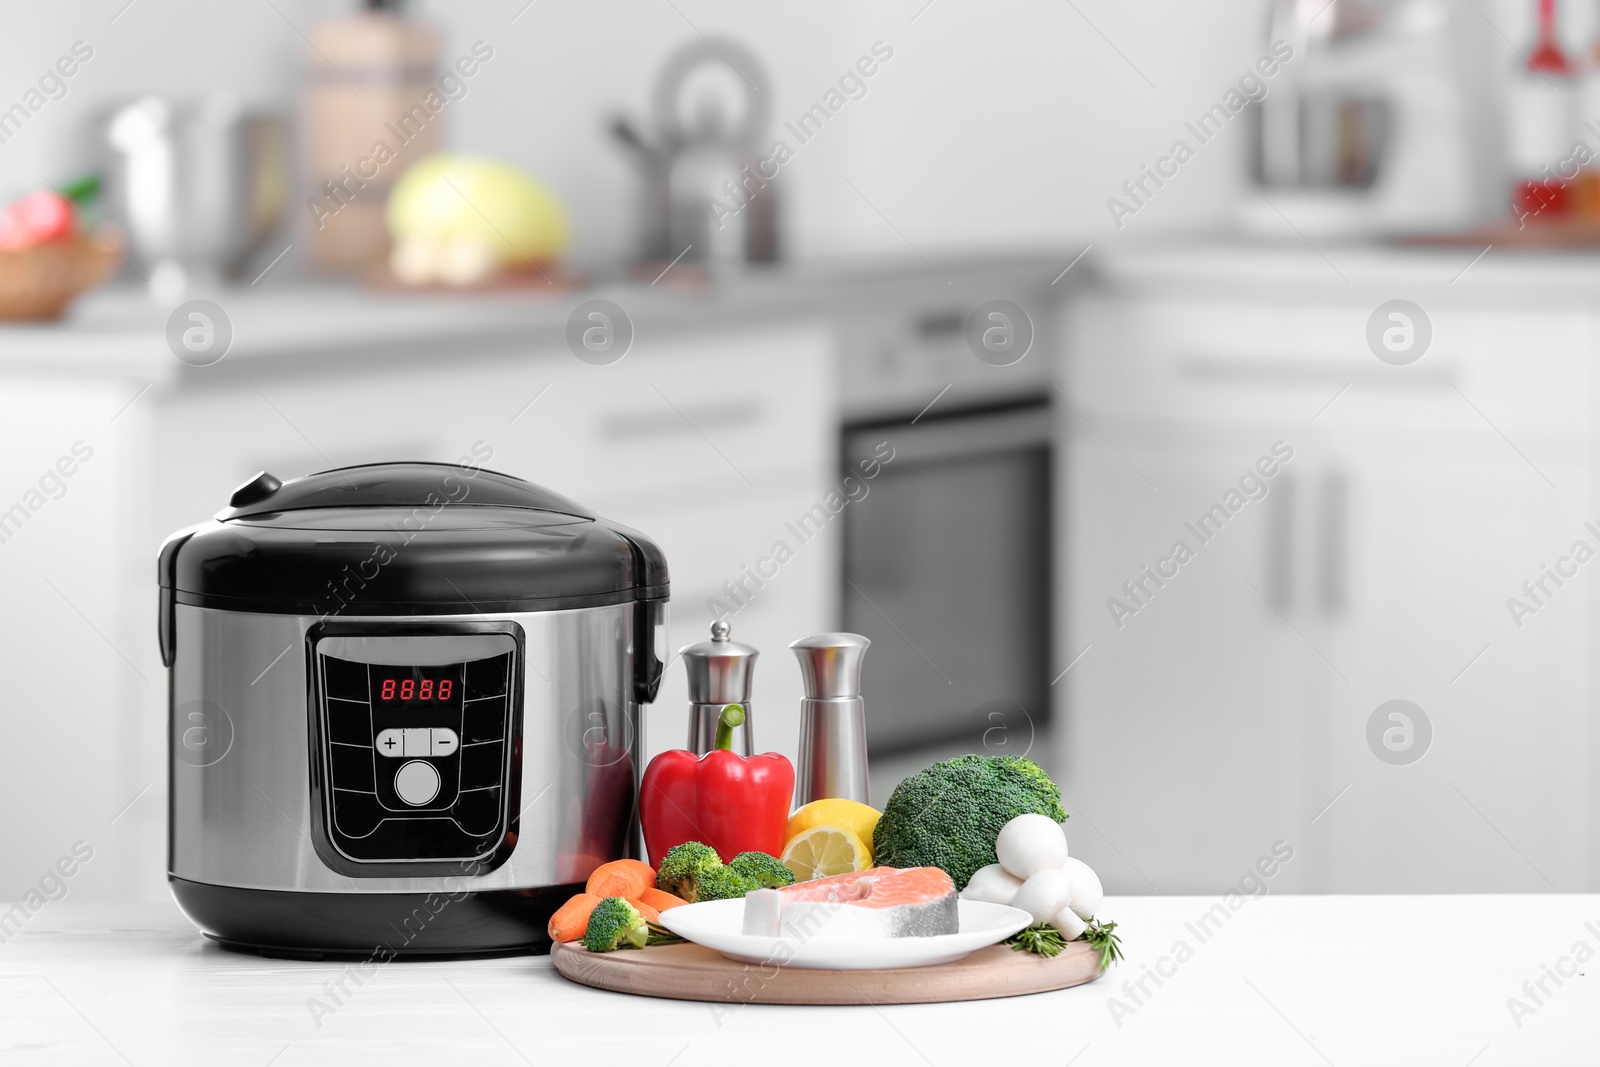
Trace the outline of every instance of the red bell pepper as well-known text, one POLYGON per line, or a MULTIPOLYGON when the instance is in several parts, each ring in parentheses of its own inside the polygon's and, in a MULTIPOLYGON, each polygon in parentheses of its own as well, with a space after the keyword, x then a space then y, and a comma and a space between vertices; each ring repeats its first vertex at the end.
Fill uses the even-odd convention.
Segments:
POLYGON ((777 857, 781 851, 794 787, 794 768, 784 756, 771 752, 744 758, 730 750, 733 727, 744 723, 744 707, 732 703, 723 709, 712 751, 698 757, 684 749, 664 751, 652 760, 642 778, 640 806, 642 826, 651 866, 658 866, 668 850, 684 842, 699 841, 713 848, 726 863, 743 851, 761 851, 777 857))

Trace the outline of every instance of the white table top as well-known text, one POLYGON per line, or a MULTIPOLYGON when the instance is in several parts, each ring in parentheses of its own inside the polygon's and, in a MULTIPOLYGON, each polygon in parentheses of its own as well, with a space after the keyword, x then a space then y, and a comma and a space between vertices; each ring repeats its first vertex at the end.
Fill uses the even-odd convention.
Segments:
POLYGON ((342 964, 274 961, 228 952, 202 939, 171 905, 48 904, 0 949, 0 1062, 7 1064, 102 1064, 292 1067, 303 1064, 650 1065, 814 1063, 860 1055, 890 1064, 1068 1064, 1393 1064, 1492 1067, 1503 1064, 1594 1064, 1600 1009, 1600 975, 1548 979, 1537 1003, 1521 989, 1551 968, 1586 973, 1569 954, 1600 951, 1600 896, 1270 897, 1249 900, 1201 930, 1201 918, 1218 901, 1200 898, 1120 898, 1107 901, 1102 916, 1120 921, 1128 959, 1096 983, 1052 994, 959 1004, 882 1007, 726 1007, 629 997, 571 985, 554 972, 547 957, 384 965, 318 1025, 307 1005, 345 971, 342 964), (1158 966, 1170 975, 1140 993, 1125 987, 1158 966), (1514 1020, 1507 1001, 1514 996, 1533 1009, 1514 1020))

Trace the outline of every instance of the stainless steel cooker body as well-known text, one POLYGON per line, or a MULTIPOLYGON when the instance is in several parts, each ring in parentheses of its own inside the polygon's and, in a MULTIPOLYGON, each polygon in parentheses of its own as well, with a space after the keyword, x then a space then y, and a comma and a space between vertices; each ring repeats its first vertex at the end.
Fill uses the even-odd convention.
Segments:
POLYGON ((174 535, 162 549, 160 637, 170 685, 169 883, 180 906, 204 933, 229 946, 285 956, 459 955, 535 951, 548 948, 547 919, 600 862, 637 854, 637 785, 643 748, 641 705, 653 700, 663 667, 668 584, 664 559, 650 540, 527 482, 480 469, 434 464, 385 464, 323 473, 285 483, 265 474, 241 487, 213 521, 174 535))
MULTIPOLYGON (((508 614, 341 619, 248 613, 177 606, 177 654, 172 670, 171 852, 168 866, 173 877, 211 885, 286 892, 380 894, 526 889, 580 883, 599 860, 627 854, 642 741, 639 706, 633 698, 632 652, 636 637, 633 605, 508 614), (460 753, 489 755, 458 788, 489 790, 506 785, 499 799, 504 833, 491 849, 467 848, 426 860, 352 856, 333 839, 332 806, 345 783, 331 781, 333 759, 351 758, 373 767, 373 789, 379 775, 397 776, 418 753, 387 757, 371 747, 383 730, 380 720, 365 747, 354 733, 330 738, 325 719, 328 698, 317 681, 319 645, 366 643, 369 649, 340 652, 412 664, 469 662, 477 651, 498 653, 502 644, 517 659, 507 695, 489 694, 473 704, 506 702, 511 738, 492 726, 467 736, 450 715, 424 730, 454 730, 460 753)), ((398 817, 414 814, 385 796, 398 817)))

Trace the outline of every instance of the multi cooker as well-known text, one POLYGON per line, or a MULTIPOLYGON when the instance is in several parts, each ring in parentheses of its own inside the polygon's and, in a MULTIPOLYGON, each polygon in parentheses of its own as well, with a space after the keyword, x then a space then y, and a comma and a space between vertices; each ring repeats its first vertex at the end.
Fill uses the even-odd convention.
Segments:
POLYGON ((549 914, 603 861, 636 854, 636 783, 642 749, 640 706, 653 700, 663 668, 668 576, 663 554, 649 539, 530 482, 470 465, 387 463, 327 471, 284 482, 264 472, 240 487, 213 520, 172 535, 160 551, 159 643, 170 676, 169 882, 180 907, 205 934, 227 945, 277 955, 461 955, 543 950, 549 914))

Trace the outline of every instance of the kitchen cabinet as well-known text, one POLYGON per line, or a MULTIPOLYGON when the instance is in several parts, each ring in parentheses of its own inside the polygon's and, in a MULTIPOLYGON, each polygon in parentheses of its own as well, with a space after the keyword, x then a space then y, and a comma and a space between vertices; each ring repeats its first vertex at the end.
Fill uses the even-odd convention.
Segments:
POLYGON ((165 730, 157 709, 166 692, 154 646, 154 597, 148 499, 134 476, 141 431, 137 417, 117 413, 138 388, 113 376, 84 381, 51 374, 10 375, 0 392, 0 590, 7 606, 0 623, 8 753, 0 793, 10 813, 5 834, 8 852, 0 894, 15 900, 53 874, 52 866, 80 840, 95 851, 70 890, 89 899, 112 892, 118 881, 143 864, 142 852, 155 847, 153 867, 165 851, 145 833, 135 842, 123 830, 148 812, 127 806, 146 785, 158 785, 151 752, 160 753, 165 730), (144 579, 145 590, 132 592, 136 575, 144 579))
POLYGON ((1058 669, 1090 647, 1060 680, 1066 793, 1093 821, 1083 853, 1119 892, 1212 892, 1236 882, 1255 857, 1281 838, 1298 850, 1278 886, 1308 892, 1577 890, 1600 883, 1591 846, 1594 680, 1590 664, 1594 584, 1582 569, 1518 629, 1506 603, 1579 538, 1600 549, 1584 525, 1593 512, 1596 317, 1580 296, 1523 303, 1493 288, 1421 288, 1435 334, 1429 354, 1407 368, 1383 364, 1365 347, 1365 320, 1387 293, 1330 296, 1324 287, 1247 295, 1196 279, 1190 287, 1117 284, 1069 303, 1063 476, 1067 563, 1061 585, 1058 669), (1399 698, 1421 706, 1432 728, 1425 756, 1404 766, 1382 761, 1368 744, 1368 722, 1380 705, 1399 698), (1281 440, 1294 456, 1202 546, 1189 527, 1281 440), (1118 626, 1105 603, 1182 538, 1196 555, 1118 626))
POLYGON ((1075 851, 1121 892, 1193 892, 1230 881, 1257 853, 1242 852, 1279 839, 1282 803, 1295 794, 1299 771, 1282 755, 1303 750, 1302 723, 1286 711, 1295 697, 1301 651, 1293 634, 1261 606, 1246 577, 1260 587, 1275 494, 1249 507, 1204 545, 1183 524, 1204 513, 1256 458, 1254 442, 1240 441, 1168 449, 1119 443, 1122 453, 1085 425, 1065 441, 1069 570, 1064 641, 1058 641, 1058 670, 1078 659, 1058 682, 1057 737, 1065 736, 1061 777, 1075 851), (1146 577, 1142 607, 1122 587, 1158 565, 1180 538, 1197 553, 1160 587, 1146 577), (1139 610, 1116 624, 1106 602, 1112 599, 1139 610), (1143 482, 1138 470, 1155 480, 1158 490, 1143 482))

